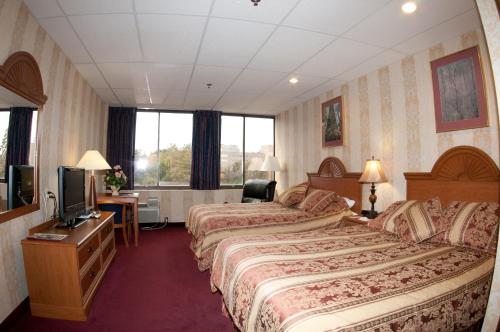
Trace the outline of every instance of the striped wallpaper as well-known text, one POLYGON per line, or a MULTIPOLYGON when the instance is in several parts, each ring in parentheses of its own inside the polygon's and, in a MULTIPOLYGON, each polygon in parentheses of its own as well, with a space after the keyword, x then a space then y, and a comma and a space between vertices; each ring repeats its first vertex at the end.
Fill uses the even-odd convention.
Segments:
MULTIPOLYGON (((377 185, 377 209, 383 209, 395 200, 404 198, 406 194, 403 171, 429 171, 440 154, 455 145, 474 145, 486 151, 498 164, 499 158, 498 117, 490 63, 482 30, 477 30, 438 44, 425 51, 406 57, 400 61, 367 74, 301 104, 277 116, 276 125, 276 151, 284 169, 277 174, 278 191, 307 179, 306 172, 316 171, 321 161, 326 157, 332 155, 340 158, 345 164, 349 171, 363 171, 364 161, 373 155, 381 160, 390 182, 377 185), (489 127, 436 134, 435 127, 432 82, 429 61, 467 48, 479 44, 482 57, 488 103, 489 127), (340 147, 321 148, 321 103, 340 95, 343 96, 344 113, 345 117, 344 145, 340 147)), ((365 185, 363 207, 368 208, 369 188, 365 185)))
MULTIPOLYGON (((39 117, 39 133, 41 141, 40 162, 41 180, 40 178, 41 190, 47 189, 57 192, 57 165, 75 165, 87 149, 98 149, 104 152, 107 107, 96 94, 54 42, 37 22, 20 0, 0 0, 0 64, 12 53, 20 50, 32 53, 41 68, 45 94, 49 97, 39 117)), ((0 322, 5 319, 18 304, 28 295, 22 258, 20 240, 26 236, 28 229, 43 222, 42 211, 0 224, 0 322)))

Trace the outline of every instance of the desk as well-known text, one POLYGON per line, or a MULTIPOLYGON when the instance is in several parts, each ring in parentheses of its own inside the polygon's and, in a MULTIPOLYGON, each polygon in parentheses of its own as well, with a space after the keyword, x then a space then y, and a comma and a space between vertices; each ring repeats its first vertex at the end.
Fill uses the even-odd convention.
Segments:
POLYGON ((129 203, 133 205, 133 220, 134 236, 134 240, 135 246, 138 246, 138 233, 139 229, 138 222, 138 211, 139 193, 125 193, 114 196, 109 193, 97 193, 97 204, 100 204, 100 201, 107 201, 105 202, 113 201, 125 203, 129 203))

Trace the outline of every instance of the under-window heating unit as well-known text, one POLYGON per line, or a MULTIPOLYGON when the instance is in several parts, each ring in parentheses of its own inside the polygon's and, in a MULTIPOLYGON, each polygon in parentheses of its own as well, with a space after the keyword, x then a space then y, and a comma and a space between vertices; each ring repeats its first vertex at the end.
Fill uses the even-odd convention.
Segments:
POLYGON ((139 203, 138 211, 139 223, 160 223, 160 208, 159 199, 156 197, 149 197, 146 203, 139 203))

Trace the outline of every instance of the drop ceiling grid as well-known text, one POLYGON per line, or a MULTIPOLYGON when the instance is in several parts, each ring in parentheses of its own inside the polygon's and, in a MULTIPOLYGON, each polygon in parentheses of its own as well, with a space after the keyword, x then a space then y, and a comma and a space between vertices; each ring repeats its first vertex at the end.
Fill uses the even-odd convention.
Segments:
MULTIPOLYGON (((418 23, 408 23, 404 28, 417 31, 412 35, 394 43, 382 42, 380 38, 377 43, 359 32, 366 28, 367 22, 384 19, 378 13, 387 13, 391 7, 399 7, 403 0, 374 0, 368 5, 360 1, 353 1, 348 4, 355 20, 345 19, 328 31, 329 26, 320 24, 328 22, 329 15, 319 15, 322 9, 314 8, 310 11, 298 11, 308 7, 312 0, 262 0, 260 7, 267 1, 273 1, 267 11, 261 11, 257 16, 249 16, 241 6, 253 5, 246 0, 242 0, 237 4, 232 0, 205 0, 197 2, 202 6, 193 6, 192 2, 172 1, 166 3, 150 0, 132 0, 118 4, 110 0, 90 0, 82 4, 64 0, 43 0, 44 5, 34 4, 37 0, 24 0, 41 21, 55 18, 59 19, 64 17, 85 53, 87 53, 90 63, 76 63, 81 69, 85 65, 94 66, 96 70, 87 68, 87 75, 100 75, 102 80, 95 78, 99 83, 97 90, 104 91, 100 83, 105 82, 109 91, 121 105, 129 105, 130 99, 125 103, 114 90, 119 88, 112 85, 100 66, 102 62, 92 53, 72 21, 77 21, 89 16, 124 15, 132 16, 134 33, 138 46, 138 53, 142 63, 164 64, 160 61, 146 61, 146 53, 143 36, 141 31, 140 16, 152 15, 170 17, 195 17, 204 18, 203 30, 196 46, 196 54, 192 66, 188 84, 184 91, 183 106, 189 104, 188 97, 191 93, 201 95, 193 85, 198 68, 206 67, 208 61, 202 57, 207 39, 207 30, 212 22, 223 21, 239 22, 250 27, 257 24, 272 26, 271 32, 260 43, 257 37, 254 43, 255 51, 247 62, 239 61, 228 64, 216 61, 210 67, 219 68, 223 71, 238 69, 237 75, 220 89, 216 88, 204 95, 211 98, 200 98, 207 100, 215 100, 214 104, 206 104, 204 108, 225 108, 224 101, 229 101, 230 108, 234 107, 236 98, 241 92, 233 91, 233 86, 241 85, 241 81, 249 70, 266 73, 273 72, 283 74, 280 80, 261 93, 250 92, 240 110, 259 105, 272 93, 281 94, 288 93, 281 104, 284 105, 301 100, 312 93, 342 83, 344 78, 357 68, 368 67, 371 62, 380 63, 371 59, 382 58, 387 54, 405 54, 403 47, 407 41, 472 10, 470 0, 454 0, 458 4, 452 11, 453 17, 448 17, 444 20, 437 14, 438 18, 429 18, 423 31, 418 23), (312 53, 307 49, 302 56, 297 56, 297 64, 277 71, 273 67, 253 68, 252 63, 258 56, 267 50, 266 46, 279 30, 292 28, 307 36, 325 36, 327 42, 312 53), (335 72, 321 75, 321 63, 330 58, 335 52, 327 49, 337 42, 354 42, 374 52, 368 57, 359 57, 359 61, 347 61, 347 68, 340 66, 335 72), (289 76, 301 74, 306 81, 308 76, 318 81, 312 86, 296 88, 297 93, 286 85, 289 76), (312 73, 305 69, 318 57, 320 59, 312 73), (364 11, 358 13, 352 11, 360 6, 364 11), (153 7, 161 3, 161 9, 153 7), (105 6, 106 12, 98 11, 105 6), (250 98, 254 98, 253 103, 248 103, 250 98)), ((159 90, 149 86, 150 73, 144 71, 144 79, 148 85, 147 90, 149 100, 157 99, 158 94, 153 97, 151 90, 159 90)), ((171 87, 165 93, 161 104, 165 105, 171 95, 178 99, 179 91, 171 87)), ((338 4, 341 0, 322 1, 319 6, 330 8, 334 2, 338 4)), ((450 0, 440 0, 438 6, 449 8, 450 0)), ((144 90, 134 87, 134 95, 142 95, 144 90)), ((248 47, 242 54, 250 54, 253 47, 248 47)), ((277 111, 279 107, 274 106, 264 111, 277 111)), ((131 64, 138 62, 125 60, 120 63, 131 64)), ((218 54, 212 50, 212 58, 218 54)), ((110 59, 111 63, 118 63, 114 59, 110 59)), ((241 50, 233 49, 236 53, 241 50)))

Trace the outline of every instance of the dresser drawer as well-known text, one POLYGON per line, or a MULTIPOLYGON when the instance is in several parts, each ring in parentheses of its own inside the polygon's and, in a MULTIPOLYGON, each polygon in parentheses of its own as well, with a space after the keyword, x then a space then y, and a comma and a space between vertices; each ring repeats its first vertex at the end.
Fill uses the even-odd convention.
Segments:
POLYGON ((84 299, 87 292, 92 284, 99 274, 101 269, 101 262, 98 256, 97 257, 95 261, 85 274, 81 280, 82 294, 84 294, 84 299))
POLYGON ((80 268, 81 269, 88 260, 99 247, 99 239, 96 233, 95 235, 82 246, 78 252, 79 269, 80 268))
POLYGON ((111 238, 111 240, 107 242, 102 250, 102 260, 104 264, 107 260, 109 256, 113 251, 115 247, 115 243, 114 238, 111 238))
POLYGON ((113 224, 112 220, 110 221, 108 221, 105 226, 104 225, 100 232, 101 240, 102 241, 104 241, 111 232, 113 232, 113 224))

